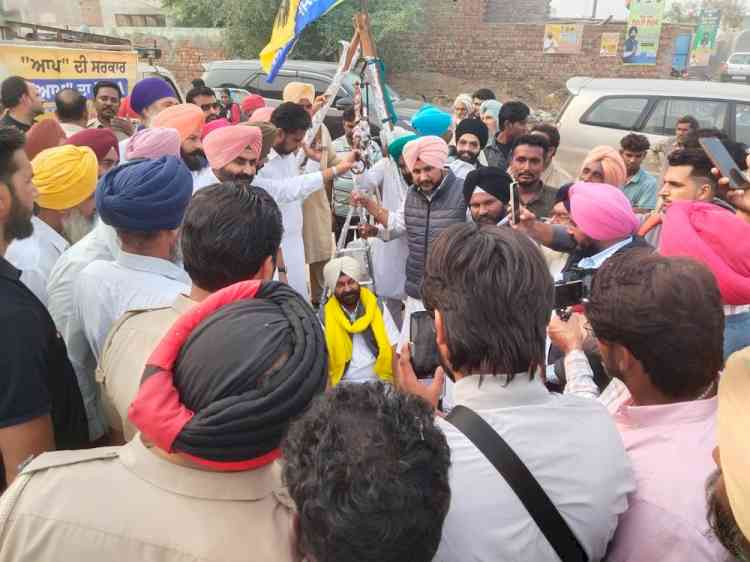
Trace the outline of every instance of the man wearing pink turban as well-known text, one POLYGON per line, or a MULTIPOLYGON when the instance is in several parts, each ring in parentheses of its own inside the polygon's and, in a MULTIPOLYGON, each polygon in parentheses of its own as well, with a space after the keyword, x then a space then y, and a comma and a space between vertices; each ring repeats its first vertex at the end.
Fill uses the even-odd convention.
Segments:
POLYGON ((177 130, 172 128, 154 127, 141 130, 132 137, 127 145, 125 157, 127 161, 139 159, 158 159, 164 156, 173 155, 171 156, 180 157, 180 148, 181 142, 179 134, 177 130))
POLYGON ((583 164, 579 173, 579 180, 584 182, 608 184, 618 188, 622 188, 627 180, 627 171, 625 163, 620 154, 616 149, 608 146, 598 146, 590 151, 584 160, 583 164))
POLYGON ((262 133, 259 128, 248 126, 225 126, 212 131, 205 137, 203 145, 210 166, 218 181, 243 181, 252 182, 257 170, 257 164, 262 145, 262 133))
POLYGON ((249 123, 267 122, 271 122, 271 117, 275 109, 274 107, 261 107, 253 112, 253 113, 249 119, 249 123))
POLYGON ((402 156, 414 179, 399 212, 391 212, 363 193, 353 193, 353 203, 364 206, 381 226, 377 231, 366 226, 361 227, 363 234, 369 236, 377 234, 379 238, 389 240, 407 235, 409 252, 406 264, 406 279, 405 290, 407 297, 403 326, 398 347, 399 351, 410 339, 410 318, 413 313, 424 309, 421 297, 421 286, 429 247, 443 231, 453 225, 467 222, 467 206, 463 193, 463 180, 457 177, 446 166, 449 150, 447 143, 438 136, 425 136, 413 140, 405 145, 402 156))
POLYGON ((578 249, 571 254, 562 272, 563 281, 571 281, 579 279, 589 271, 596 270, 610 257, 623 250, 633 247, 642 247, 649 246, 645 241, 635 235, 639 225, 639 220, 632 210, 630 202, 621 189, 605 184, 579 182, 570 187, 569 194, 571 223, 566 230, 576 241, 578 249))
POLYGON ((178 131, 181 141, 181 157, 191 172, 199 172, 205 169, 207 164, 201 141, 201 134, 205 119, 204 113, 199 106, 191 103, 187 103, 172 106, 160 112, 151 122, 152 127, 174 128, 178 131))
POLYGON ((725 326, 724 347, 725 357, 750 345, 750 225, 731 212, 711 203, 696 201, 673 201, 664 216, 659 249, 660 253, 667 256, 687 256, 705 264, 715 276, 725 305, 725 326))

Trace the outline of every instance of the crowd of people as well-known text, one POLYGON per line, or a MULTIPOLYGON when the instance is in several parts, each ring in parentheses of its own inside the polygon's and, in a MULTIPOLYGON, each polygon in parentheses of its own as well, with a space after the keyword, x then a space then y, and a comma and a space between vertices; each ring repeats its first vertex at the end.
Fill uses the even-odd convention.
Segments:
POLYGON ((385 127, 378 142, 364 143, 356 111, 343 111, 344 135, 334 140, 325 125, 305 139, 327 100, 307 83, 289 82, 277 108, 252 94, 238 104, 196 79, 183 104, 168 82, 153 76, 137 82, 126 99, 114 82, 98 82, 89 101, 73 88, 57 93, 54 112, 46 115, 34 83, 14 75, 0 85, 0 326, 0 561, 53 560, 308 560, 312 562, 393 561, 729 561, 750 559, 750 344, 750 182, 720 177, 698 139, 718 137, 741 170, 750 165, 747 148, 688 115, 676 121, 675 136, 653 147, 643 134, 624 134, 619 147, 596 146, 572 177, 554 158, 564 140, 552 123, 530 123, 531 111, 522 101, 500 102, 488 88, 457 96, 451 111, 425 104, 406 127, 385 127))

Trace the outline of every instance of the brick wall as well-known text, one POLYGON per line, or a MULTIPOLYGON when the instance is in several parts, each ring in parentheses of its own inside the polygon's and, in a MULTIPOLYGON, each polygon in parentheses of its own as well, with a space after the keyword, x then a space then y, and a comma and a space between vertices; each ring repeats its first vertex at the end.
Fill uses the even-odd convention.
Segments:
POLYGON ((227 58, 223 43, 222 30, 213 28, 135 27, 103 27, 92 29, 92 32, 123 37, 131 40, 133 45, 147 47, 156 47, 162 50, 162 58, 154 64, 165 67, 173 74, 184 94, 190 89, 192 80, 201 76, 204 72, 203 63, 227 58))
MULTIPOLYGON (((492 22, 518 22, 541 21, 545 20, 549 16, 550 0, 484 0, 483 12, 485 21, 492 22)), ((456 0, 461 2, 464 0, 456 0)))
POLYGON ((412 36, 421 55, 424 71, 431 71, 474 81, 501 84, 509 95, 540 101, 540 96, 562 89, 569 78, 581 75, 597 77, 640 78, 668 78, 670 74, 674 39, 679 33, 691 29, 683 26, 663 25, 656 66, 624 66, 620 57, 601 57, 599 53, 602 32, 620 32, 619 50, 621 54, 625 38, 625 22, 605 24, 585 23, 582 50, 579 54, 543 54, 542 49, 544 23, 488 23, 482 15, 487 0, 431 0, 423 32, 412 36))

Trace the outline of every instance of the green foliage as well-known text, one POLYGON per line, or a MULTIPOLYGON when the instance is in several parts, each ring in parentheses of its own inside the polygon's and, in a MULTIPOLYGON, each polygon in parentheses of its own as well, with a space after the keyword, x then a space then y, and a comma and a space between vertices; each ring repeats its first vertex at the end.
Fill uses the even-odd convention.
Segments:
MULTIPOLYGON (((227 50, 230 57, 255 59, 269 40, 278 7, 282 0, 165 0, 164 4, 175 18, 178 25, 193 27, 224 27, 227 50)), ((419 29, 423 13, 423 2, 419 0, 369 0, 368 9, 373 33, 380 56, 384 59, 388 69, 396 71, 403 70, 406 63, 414 64, 416 53, 413 43, 405 44, 403 39, 419 29)), ((307 29, 292 53, 292 59, 336 60, 340 40, 350 40, 353 34, 353 17, 359 7, 359 0, 347 0, 307 29)))

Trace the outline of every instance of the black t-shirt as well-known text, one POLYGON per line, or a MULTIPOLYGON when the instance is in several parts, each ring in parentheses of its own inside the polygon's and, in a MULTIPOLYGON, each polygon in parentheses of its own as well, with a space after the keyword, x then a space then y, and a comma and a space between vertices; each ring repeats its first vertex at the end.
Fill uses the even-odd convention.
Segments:
POLYGON ((20 272, 0 255, 0 428, 16 426, 46 414, 51 415, 57 449, 73 449, 85 447, 89 444, 86 413, 74 370, 68 358, 66 346, 46 308, 20 280, 20 272))
POLYGON ((9 112, 5 112, 7 113, 0 119, 0 125, 14 127, 25 133, 31 128, 31 126, 17 120, 12 117, 9 112))

